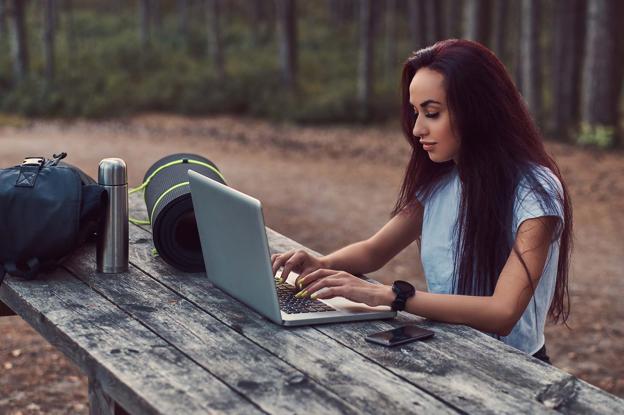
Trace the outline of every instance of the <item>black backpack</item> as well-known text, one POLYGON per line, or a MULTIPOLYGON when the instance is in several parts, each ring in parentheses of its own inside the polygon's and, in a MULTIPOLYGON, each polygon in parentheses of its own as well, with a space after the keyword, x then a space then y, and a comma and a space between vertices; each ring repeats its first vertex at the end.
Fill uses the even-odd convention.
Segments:
POLYGON ((49 271, 55 269, 65 257, 90 237, 94 236, 104 212, 105 190, 81 170, 74 166, 59 161, 68 154, 62 153, 51 159, 40 157, 27 157, 21 165, 0 170, 0 285, 3 280, 6 272, 12 275, 29 279, 35 278, 40 271, 49 271))

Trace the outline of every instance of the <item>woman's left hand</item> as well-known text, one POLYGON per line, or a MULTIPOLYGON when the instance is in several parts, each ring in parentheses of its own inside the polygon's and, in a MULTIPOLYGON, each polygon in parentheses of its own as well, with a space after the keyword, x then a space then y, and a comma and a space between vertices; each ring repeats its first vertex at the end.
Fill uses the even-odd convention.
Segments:
POLYGON ((386 305, 390 305, 395 297, 390 286, 379 284, 374 284, 366 281, 346 272, 327 269, 319 269, 309 274, 301 281, 302 291, 297 295, 301 297, 310 296, 314 299, 328 299, 340 296, 355 302, 365 303, 370 306, 386 305))

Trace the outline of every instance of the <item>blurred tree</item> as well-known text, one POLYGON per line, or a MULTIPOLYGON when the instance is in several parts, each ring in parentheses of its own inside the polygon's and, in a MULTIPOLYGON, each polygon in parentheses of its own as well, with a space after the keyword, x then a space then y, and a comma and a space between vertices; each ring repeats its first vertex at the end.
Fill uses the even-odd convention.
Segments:
POLYGON ((509 4, 508 0, 494 0, 493 11, 492 33, 491 44, 491 48, 501 61, 508 62, 507 49, 506 47, 507 43, 507 35, 509 28, 508 26, 509 4))
POLYGON ((521 27, 520 47, 521 55, 520 67, 521 71, 521 91, 528 108, 536 122, 541 125, 542 110, 541 87, 541 66, 539 50, 539 21, 540 17, 538 0, 522 0, 521 18, 522 22, 521 27))
POLYGON ((153 30, 156 34, 158 36, 162 29, 161 0, 150 0, 150 11, 151 25, 153 26, 153 30))
POLYGON ((220 22, 221 18, 221 0, 206 0, 208 19, 208 41, 210 53, 219 81, 225 81, 225 69, 223 45, 220 22))
POLYGON ((473 40, 481 43, 487 46, 489 39, 489 35, 491 27, 491 8, 490 1, 486 0, 464 0, 464 7, 463 18, 464 22, 463 27, 464 32, 463 37, 467 39, 473 40))
POLYGON ((385 57, 385 74, 388 76, 395 73, 396 69, 395 67, 397 63, 397 49, 396 44, 398 35, 396 19, 397 11, 397 0, 386 0, 384 13, 385 13, 385 57))
POLYGON ((463 7, 461 1, 451 0, 445 0, 442 7, 444 19, 444 30, 443 35, 447 38, 460 38, 462 34, 462 19, 463 7))
POLYGON ((14 78, 16 82, 19 82, 27 76, 29 66, 27 37, 25 23, 25 0, 11 0, 8 4, 8 12, 10 16, 11 46, 13 65, 14 78))
POLYGON ((43 27, 43 44, 45 67, 45 77, 48 83, 51 83, 54 77, 55 61, 55 20, 56 0, 43 0, 43 18, 44 22, 43 27))
POLYGON ((296 87, 297 63, 297 36, 296 13, 296 5, 295 0, 276 0, 276 5, 279 39, 280 65, 282 72, 282 78, 285 86, 293 93, 296 87))
POLYGON ((76 50, 76 42, 74 18, 73 0, 64 0, 63 4, 64 10, 65 19, 65 23, 66 45, 68 61, 73 64, 76 50))
POLYGON ((373 54, 374 34, 373 25, 373 7, 372 0, 359 0, 359 55, 358 78, 358 98, 359 104, 358 108, 361 115, 361 119, 366 120, 371 114, 371 101, 373 81, 373 54))
POLYGON ((190 32, 189 27, 190 23, 189 12, 189 0, 177 0, 178 18, 178 29, 179 35, 183 42, 185 46, 189 46, 189 38, 190 32))
POLYGON ((358 1, 350 0, 327 0, 327 4, 331 21, 334 27, 339 27, 343 25, 354 18, 355 6, 358 1))
POLYGON ((618 75, 617 63, 616 24, 622 24, 621 20, 616 18, 617 11, 622 9, 617 7, 616 0, 589 0, 586 17, 587 31, 585 39, 585 53, 582 76, 581 127, 581 136, 585 137, 585 141, 603 145, 609 145, 615 137, 617 122, 617 102, 621 89, 621 79, 618 75))
POLYGON ((551 124, 548 129, 558 138, 567 140, 579 114, 580 86, 580 80, 583 51, 583 41, 585 34, 585 22, 586 0, 556 0, 554 6, 552 61, 551 69, 552 75, 552 88, 553 106, 551 114, 551 124))
POLYGON ((442 16, 442 6, 439 0, 424 0, 425 23, 426 43, 428 45, 432 45, 437 41, 443 39, 442 16))
POLYGON ((408 24, 411 41, 411 50, 415 51, 427 45, 427 34, 426 32, 427 28, 425 22, 425 12, 424 3, 420 0, 408 0, 408 24))
POLYGON ((0 41, 3 41, 6 36, 6 13, 5 0, 0 0, 0 41))
POLYGON ((150 43, 150 36, 151 8, 151 0, 140 0, 139 3, 140 32, 140 39, 141 49, 144 50, 148 48, 150 43))

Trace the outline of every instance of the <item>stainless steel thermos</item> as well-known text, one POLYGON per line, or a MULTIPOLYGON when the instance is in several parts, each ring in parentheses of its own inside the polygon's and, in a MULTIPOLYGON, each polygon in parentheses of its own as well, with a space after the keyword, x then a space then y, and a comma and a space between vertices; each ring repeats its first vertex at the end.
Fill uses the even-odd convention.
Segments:
POLYGON ((106 191, 107 197, 105 219, 99 233, 97 245, 97 271, 103 273, 120 273, 128 270, 128 249, 129 243, 127 170, 125 162, 118 158, 108 158, 100 161, 98 172, 98 182, 106 191))

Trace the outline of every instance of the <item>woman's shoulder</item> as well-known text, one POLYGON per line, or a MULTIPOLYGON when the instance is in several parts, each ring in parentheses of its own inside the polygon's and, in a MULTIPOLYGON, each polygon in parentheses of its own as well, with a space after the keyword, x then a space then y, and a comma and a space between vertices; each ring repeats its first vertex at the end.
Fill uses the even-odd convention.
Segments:
POLYGON ((563 195, 563 186, 558 176, 548 167, 535 163, 531 163, 522 170, 517 190, 517 194, 520 195, 536 192, 553 196, 559 195, 562 199, 563 195))

